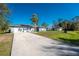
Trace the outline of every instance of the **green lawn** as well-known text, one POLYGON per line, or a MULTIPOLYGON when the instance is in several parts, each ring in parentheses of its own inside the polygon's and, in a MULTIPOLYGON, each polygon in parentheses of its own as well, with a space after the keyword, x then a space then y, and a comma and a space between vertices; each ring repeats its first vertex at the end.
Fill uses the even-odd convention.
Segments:
POLYGON ((69 42, 75 44, 79 44, 79 31, 68 31, 68 33, 66 33, 58 31, 45 31, 47 32, 43 31, 45 32, 40 32, 36 33, 36 34, 44 36, 52 39, 61 40, 67 42, 69 42))
POLYGON ((0 34, 0 56, 10 56, 11 52, 12 42, 13 34, 9 33, 7 34, 0 34))

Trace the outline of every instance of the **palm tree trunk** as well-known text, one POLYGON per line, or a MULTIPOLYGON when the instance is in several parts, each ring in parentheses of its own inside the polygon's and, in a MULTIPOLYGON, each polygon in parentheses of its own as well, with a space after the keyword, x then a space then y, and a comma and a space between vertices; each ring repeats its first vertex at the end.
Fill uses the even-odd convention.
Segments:
POLYGON ((37 33, 37 24, 35 22, 34 27, 34 29, 37 33))

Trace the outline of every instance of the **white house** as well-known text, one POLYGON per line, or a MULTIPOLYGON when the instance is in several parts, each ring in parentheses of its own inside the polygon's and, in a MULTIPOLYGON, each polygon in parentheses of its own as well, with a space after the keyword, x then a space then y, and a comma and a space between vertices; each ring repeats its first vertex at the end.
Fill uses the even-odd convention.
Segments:
MULTIPOLYGON (((10 26, 10 28, 11 32, 15 33, 16 32, 34 32, 35 31, 33 26, 29 25, 18 25, 14 26, 10 26)), ((42 27, 38 27, 39 31, 46 31, 46 28, 42 27)))
POLYGON ((60 27, 56 29, 59 31, 62 31, 63 29, 64 28, 60 27))
POLYGON ((44 27, 39 27, 39 31, 46 31, 46 28, 44 27))

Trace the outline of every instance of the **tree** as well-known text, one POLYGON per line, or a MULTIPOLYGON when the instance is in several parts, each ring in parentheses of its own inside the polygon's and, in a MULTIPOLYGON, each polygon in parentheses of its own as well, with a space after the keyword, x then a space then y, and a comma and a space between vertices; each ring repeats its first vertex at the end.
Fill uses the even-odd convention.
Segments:
POLYGON ((67 23, 68 25, 67 21, 64 21, 63 23, 63 27, 64 33, 67 33, 67 23))
POLYGON ((42 26, 46 28, 48 25, 48 24, 44 22, 43 21, 42 26))
POLYGON ((75 26, 75 30, 79 30, 79 16, 74 16, 76 17, 72 18, 73 22, 75 26))
POLYGON ((64 33, 67 33, 67 31, 69 27, 70 24, 69 24, 67 20, 61 19, 59 19, 57 25, 57 27, 62 27, 64 31, 64 33))
POLYGON ((0 30, 3 31, 7 30, 9 27, 9 23, 7 19, 7 15, 9 14, 9 10, 6 4, 0 4, 0 30))
POLYGON ((75 25, 73 21, 71 24, 71 26, 70 30, 74 31, 75 29, 75 25))
POLYGON ((9 14, 9 10, 7 6, 7 5, 2 3, 2 5, 0 2, 0 15, 4 15, 9 14))
POLYGON ((37 31, 38 23, 38 18, 37 14, 33 13, 35 14, 32 14, 32 16, 31 21, 32 21, 34 25, 35 31, 37 31))
POLYGON ((58 18, 58 25, 59 27, 63 27, 63 25, 64 19, 60 18, 59 20, 58 18))

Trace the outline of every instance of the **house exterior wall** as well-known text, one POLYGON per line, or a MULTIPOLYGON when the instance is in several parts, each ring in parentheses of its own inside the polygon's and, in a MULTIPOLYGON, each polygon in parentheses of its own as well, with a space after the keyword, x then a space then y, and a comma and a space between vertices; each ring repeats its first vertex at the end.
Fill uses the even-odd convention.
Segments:
POLYGON ((33 28, 32 27, 30 32, 34 32, 35 29, 33 28))
MULTIPOLYGON (((26 27, 10 27, 10 29, 12 33, 21 32, 34 32, 34 28, 26 27)), ((46 28, 39 28, 39 31, 46 31, 46 28)))
POLYGON ((39 28, 39 31, 46 31, 46 28, 39 28))
POLYGON ((20 28, 16 27, 10 27, 10 29, 12 33, 19 32, 18 29, 20 28))
POLYGON ((21 32, 33 32, 34 30, 34 28, 30 28, 24 27, 25 28, 21 27, 10 27, 10 29, 12 33, 21 32))
POLYGON ((61 31, 64 29, 61 27, 56 30, 61 31))

